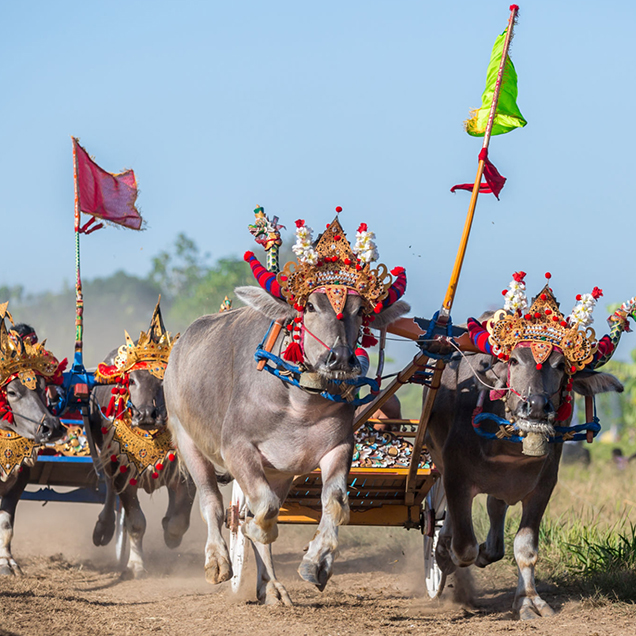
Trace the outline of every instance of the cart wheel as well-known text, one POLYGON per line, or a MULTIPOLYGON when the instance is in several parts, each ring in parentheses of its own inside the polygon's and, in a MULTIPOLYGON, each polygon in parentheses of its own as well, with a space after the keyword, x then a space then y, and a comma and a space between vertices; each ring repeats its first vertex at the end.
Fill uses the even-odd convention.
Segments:
POLYGON ((121 569, 124 569, 127 564, 129 556, 129 545, 128 536, 125 525, 125 511, 119 499, 117 503, 115 534, 116 542, 115 541, 116 559, 121 569))
POLYGON ((446 508, 446 497, 442 482, 439 478, 432 487, 425 500, 423 513, 424 517, 423 531, 424 535, 424 563, 426 587, 430 599, 438 598, 443 591, 446 580, 446 575, 438 566, 435 559, 435 551, 445 516, 446 508))
POLYGON ((247 505, 245 496, 241 488, 235 479, 233 485, 230 506, 229 526, 230 534, 230 556, 233 572, 233 576, 231 580, 231 587, 233 592, 237 593, 240 587, 243 568, 245 563, 247 554, 245 549, 246 545, 246 539, 240 527, 245 520, 247 509, 247 505))

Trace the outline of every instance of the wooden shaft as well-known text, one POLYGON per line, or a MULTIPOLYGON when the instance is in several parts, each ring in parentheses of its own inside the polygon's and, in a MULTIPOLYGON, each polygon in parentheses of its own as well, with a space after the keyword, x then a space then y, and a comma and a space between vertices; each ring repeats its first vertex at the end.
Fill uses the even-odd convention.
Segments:
MULTIPOLYGON (((585 396, 585 422, 592 422, 594 415, 594 404, 592 396, 585 396)), ((587 431, 586 436, 586 443, 592 443, 594 438, 592 431, 587 431)))
POLYGON ((424 353, 418 353, 413 360, 373 401, 366 405, 362 411, 357 415, 354 421, 354 431, 361 427, 371 416, 374 412, 382 407, 396 392, 400 387, 407 383, 410 378, 419 370, 426 366, 428 358, 424 353))
POLYGON ((80 269, 80 219, 81 215, 79 202, 78 168, 76 146, 77 140, 73 138, 74 187, 75 199, 74 221, 75 237, 76 282, 76 315, 75 326, 76 330, 75 339, 75 363, 82 364, 83 344, 83 311, 84 305, 80 269))
MULTIPOLYGON (((266 352, 271 352, 276 341, 279 335, 283 325, 283 320, 276 320, 272 326, 263 347, 266 352)), ((266 365, 267 361, 266 359, 261 359, 257 365, 257 370, 262 371, 266 365)))
MULTIPOLYGON (((440 318, 445 318, 450 315, 464 258, 471 229, 484 167, 484 160, 480 159, 467 215, 459 248, 445 298, 440 313, 440 318)), ((501 61, 499 69, 483 143, 482 149, 487 150, 490 140, 498 103, 506 61, 514 26, 514 22, 518 9, 517 5, 512 5, 508 24, 508 28, 504 42, 501 61)))
POLYGON ((441 382, 441 378, 445 365, 444 361, 440 359, 436 363, 430 386, 427 391, 418 427, 417 434, 414 440, 410 466, 406 482, 406 497, 405 501, 406 505, 413 505, 417 488, 417 472, 424 442, 425 436, 432 411, 437 391, 441 382))

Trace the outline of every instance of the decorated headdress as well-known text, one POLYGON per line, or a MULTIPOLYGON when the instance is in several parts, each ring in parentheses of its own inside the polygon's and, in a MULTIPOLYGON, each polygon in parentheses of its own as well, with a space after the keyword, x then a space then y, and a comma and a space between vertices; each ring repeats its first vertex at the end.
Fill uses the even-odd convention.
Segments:
MULTIPOLYGON (((363 299, 365 314, 379 313, 383 308, 397 301, 405 291, 406 277, 403 267, 392 270, 397 279, 392 286, 392 277, 384 264, 372 269, 371 263, 379 257, 373 240, 374 236, 364 223, 360 225, 354 246, 350 245, 337 216, 314 242, 313 232, 303 219, 296 221, 296 244, 291 248, 298 257, 298 262, 288 262, 280 273, 269 272, 261 265, 252 252, 246 252, 245 259, 250 265, 259 284, 269 292, 285 300, 299 311, 303 311, 310 293, 318 290, 326 293, 337 315, 342 313, 348 292, 358 294, 363 299)), ((339 213, 342 208, 335 208, 339 213)))
POLYGON ((127 374, 136 369, 145 369, 158 378, 162 380, 172 347, 178 338, 179 334, 172 338, 170 333, 166 331, 161 315, 160 296, 153 313, 148 331, 142 331, 136 344, 125 330, 125 344, 119 347, 118 352, 112 365, 99 364, 95 376, 98 381, 104 383, 110 383, 117 382, 120 376, 127 374))
POLYGON ((7 311, 8 303, 0 304, 0 387, 4 386, 17 376, 25 387, 33 390, 37 387, 37 375, 43 376, 50 383, 57 383, 60 363, 44 346, 45 342, 32 344, 29 339, 24 339, 15 331, 7 326, 5 318, 13 327, 14 323, 11 314, 7 311))
MULTIPOLYGON (((296 242, 292 249, 298 260, 287 263, 280 272, 268 271, 258 260, 252 252, 246 252, 245 259, 250 265, 259 285, 267 291, 290 304, 300 313, 293 330, 300 332, 303 314, 310 294, 316 291, 325 293, 338 319, 342 319, 347 295, 352 294, 359 295, 363 302, 364 317, 362 346, 371 346, 378 341, 370 335, 369 326, 374 314, 396 302, 404 293, 406 286, 406 274, 404 268, 398 267, 389 272, 383 263, 372 269, 371 263, 378 259, 374 233, 369 231, 366 222, 359 225, 354 246, 350 244, 337 216, 315 241, 313 237, 313 230, 302 220, 296 220, 296 242), (391 274, 396 277, 394 283, 391 274)), ((302 362, 303 356, 299 344, 292 342, 283 355, 287 361, 302 362)), ((293 338, 300 341, 300 333, 295 333, 293 338)), ((343 208, 337 207, 335 212, 340 213, 343 208)))
MULTIPOLYGON (((566 371, 570 376, 593 361, 598 345, 594 330, 589 325, 593 322, 592 311, 603 291, 595 287, 592 293, 577 296, 577 304, 567 319, 561 311, 553 292, 548 282, 529 306, 525 294, 525 272, 518 272, 513 275, 513 280, 508 289, 503 291, 505 298, 504 309, 497 311, 486 326, 488 336, 486 343, 484 330, 475 325, 476 321, 472 320, 469 328, 474 342, 483 350, 506 361, 516 346, 529 346, 539 369, 555 348, 562 352, 567 362, 566 371)), ((552 276, 548 273, 545 277, 549 280, 552 276)))

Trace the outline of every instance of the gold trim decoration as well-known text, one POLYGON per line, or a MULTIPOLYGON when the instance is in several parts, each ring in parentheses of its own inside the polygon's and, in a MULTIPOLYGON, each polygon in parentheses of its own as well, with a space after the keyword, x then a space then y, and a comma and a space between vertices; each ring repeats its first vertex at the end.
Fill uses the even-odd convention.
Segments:
POLYGON ((179 334, 172 338, 170 333, 166 331, 161 315, 160 304, 160 296, 153 313, 148 331, 140 333, 140 337, 136 344, 125 330, 125 344, 119 348, 113 365, 99 364, 95 376, 100 383, 117 383, 121 376, 135 369, 142 368, 148 370, 151 374, 159 379, 163 380, 171 349, 178 338, 179 334))
POLYGON ((314 246, 311 236, 311 230, 301 221, 297 221, 299 241, 293 250, 299 255, 298 262, 288 262, 277 276, 281 291, 287 302, 302 311, 310 294, 316 290, 322 289, 329 290, 328 296, 337 315, 343 306, 341 294, 331 290, 341 289, 350 290, 360 295, 364 303, 365 312, 370 314, 387 295, 393 279, 386 266, 382 264, 373 269, 370 263, 363 255, 370 251, 375 256, 375 249, 356 254, 347 239, 337 216, 318 239, 314 246))
POLYGON ((591 362, 598 347, 595 332, 591 327, 580 329, 578 324, 565 319, 551 288, 546 284, 524 315, 519 308, 511 313, 504 309, 497 311, 487 325, 489 340, 493 347, 493 354, 506 361, 515 347, 524 343, 531 347, 535 361, 539 366, 548 358, 554 347, 558 348, 564 355, 568 364, 565 371, 570 375, 582 369, 591 362))
POLYGON ((32 467, 37 459, 39 446, 32 440, 21 436, 11 430, 0 429, 0 481, 5 482, 12 476, 17 475, 21 470, 23 466, 32 467))
POLYGON ((152 490, 159 485, 163 485, 173 473, 168 468, 176 464, 177 454, 173 444, 171 433, 167 427, 151 430, 146 430, 132 426, 132 419, 128 410, 120 417, 115 419, 101 430, 107 429, 104 435, 104 447, 100 455, 103 464, 111 464, 115 470, 126 477, 126 485, 141 485, 147 490, 152 490))

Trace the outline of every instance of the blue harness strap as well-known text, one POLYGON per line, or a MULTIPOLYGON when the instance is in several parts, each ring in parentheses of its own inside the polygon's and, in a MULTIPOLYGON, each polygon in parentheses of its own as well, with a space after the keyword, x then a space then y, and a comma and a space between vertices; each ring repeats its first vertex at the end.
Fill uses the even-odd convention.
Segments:
MULTIPOLYGON (((276 355, 263 349, 263 342, 257 348, 254 358, 258 363, 263 359, 267 361, 264 369, 284 382, 296 387, 306 390, 306 387, 301 386, 299 379, 302 372, 299 367, 289 363, 276 355), (269 365, 270 362, 277 366, 269 365)), ((359 397, 349 400, 341 395, 323 391, 318 394, 322 397, 333 402, 346 403, 355 406, 366 404, 373 400, 375 396, 373 393, 379 391, 379 385, 374 379, 363 377, 343 380, 331 380, 331 382, 337 385, 345 385, 359 388, 365 386, 369 386, 371 391, 366 397, 359 397)))
MULTIPOLYGON (((597 436, 601 429, 600 421, 594 413, 593 421, 568 427, 559 426, 555 426, 554 429, 557 434, 548 438, 548 443, 561 443, 565 441, 579 441, 587 439, 587 431, 593 432, 593 437, 597 436)), ((481 422, 490 420, 501 426, 510 426, 516 431, 520 431, 517 425, 503 418, 491 413, 480 413, 473 418, 473 428, 478 435, 486 439, 502 439, 513 442, 522 442, 523 438, 519 435, 513 435, 501 437, 498 434, 485 431, 480 426, 481 422)))

